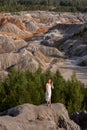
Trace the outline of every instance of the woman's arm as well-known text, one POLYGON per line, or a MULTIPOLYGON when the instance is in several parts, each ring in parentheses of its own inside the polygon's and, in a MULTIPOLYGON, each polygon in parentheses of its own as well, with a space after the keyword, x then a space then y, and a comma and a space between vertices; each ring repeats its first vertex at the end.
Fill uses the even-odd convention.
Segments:
POLYGON ((52 89, 54 89, 53 80, 51 85, 52 89))

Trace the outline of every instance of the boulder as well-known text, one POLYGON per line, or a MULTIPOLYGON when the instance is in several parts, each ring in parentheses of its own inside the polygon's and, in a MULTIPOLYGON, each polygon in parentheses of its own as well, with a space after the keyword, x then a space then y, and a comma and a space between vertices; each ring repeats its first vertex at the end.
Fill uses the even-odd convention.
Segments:
POLYGON ((59 103, 55 103, 57 104, 52 104, 52 107, 50 108, 45 105, 36 106, 31 104, 26 104, 20 105, 14 108, 8 109, 8 110, 1 113, 0 114, 1 115, 0 120, 0 130, 16 130, 14 129, 19 130, 37 130, 35 129, 41 130, 45 130, 43 129, 48 130, 80 130, 80 127, 71 120, 69 118, 68 113, 64 105, 59 103))

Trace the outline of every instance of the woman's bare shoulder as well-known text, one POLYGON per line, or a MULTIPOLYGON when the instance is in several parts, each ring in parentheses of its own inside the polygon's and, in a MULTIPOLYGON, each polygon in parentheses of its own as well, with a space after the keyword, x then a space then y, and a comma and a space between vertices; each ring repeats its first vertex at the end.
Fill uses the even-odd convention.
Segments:
POLYGON ((48 86, 48 83, 46 83, 46 86, 48 86))

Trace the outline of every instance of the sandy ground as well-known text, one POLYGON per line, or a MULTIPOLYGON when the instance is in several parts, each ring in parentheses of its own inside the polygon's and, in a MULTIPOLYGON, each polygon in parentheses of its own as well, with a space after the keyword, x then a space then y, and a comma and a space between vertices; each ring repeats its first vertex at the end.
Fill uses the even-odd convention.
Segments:
POLYGON ((77 66, 75 64, 74 65, 72 60, 71 60, 67 60, 65 61, 60 63, 59 66, 58 66, 62 76, 63 76, 65 80, 71 79, 70 78, 74 71, 76 74, 77 79, 81 81, 81 82, 85 84, 86 88, 87 86, 87 67, 83 67, 77 66))

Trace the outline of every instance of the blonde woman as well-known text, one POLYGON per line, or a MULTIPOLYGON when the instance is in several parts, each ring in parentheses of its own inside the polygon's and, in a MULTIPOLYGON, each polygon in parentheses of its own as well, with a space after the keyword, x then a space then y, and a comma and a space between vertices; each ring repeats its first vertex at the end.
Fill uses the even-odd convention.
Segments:
POLYGON ((52 92, 52 88, 54 88, 53 83, 53 82, 50 78, 46 84, 46 96, 47 106, 51 107, 51 100, 52 92))

